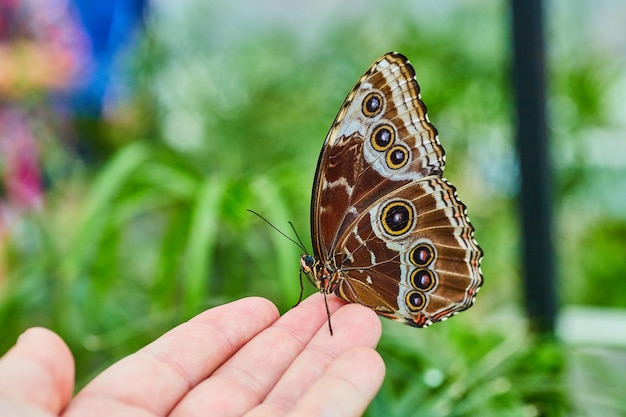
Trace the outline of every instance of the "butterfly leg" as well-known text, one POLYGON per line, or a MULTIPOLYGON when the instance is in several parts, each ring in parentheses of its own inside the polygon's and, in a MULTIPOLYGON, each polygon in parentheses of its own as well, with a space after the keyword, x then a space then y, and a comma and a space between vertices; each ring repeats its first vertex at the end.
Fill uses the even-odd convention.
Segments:
POLYGON ((327 319, 330 333, 331 337, 333 335, 333 331, 331 323, 331 316, 328 305, 327 300, 327 295, 326 291, 322 290, 321 292, 322 292, 324 299, 325 306, 327 315, 327 319))
POLYGON ((299 298, 297 302, 292 308, 293 308, 297 307, 300 303, 302 301, 304 288, 302 276, 303 270, 304 269, 300 268, 299 278, 300 284, 300 291, 299 298))

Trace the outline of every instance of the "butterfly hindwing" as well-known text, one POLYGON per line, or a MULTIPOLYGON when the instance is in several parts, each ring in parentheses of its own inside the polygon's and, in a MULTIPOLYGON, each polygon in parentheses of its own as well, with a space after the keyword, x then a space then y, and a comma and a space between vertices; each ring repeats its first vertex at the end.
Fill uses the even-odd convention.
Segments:
POLYGON ((379 314, 410 325, 421 327, 468 308, 473 302, 476 291, 482 283, 479 264, 482 253, 473 238, 473 228, 465 213, 465 206, 458 200, 454 187, 445 180, 438 177, 429 177, 409 184, 380 199, 359 217, 335 251, 341 255, 337 265, 343 276, 336 294, 346 300, 372 306, 379 314))

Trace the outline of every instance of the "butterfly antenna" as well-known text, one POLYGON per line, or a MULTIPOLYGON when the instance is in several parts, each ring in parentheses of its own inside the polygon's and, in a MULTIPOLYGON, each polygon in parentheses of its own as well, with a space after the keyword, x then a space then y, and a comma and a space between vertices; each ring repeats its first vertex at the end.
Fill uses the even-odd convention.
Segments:
MULTIPOLYGON (((306 253, 308 253, 305 246, 302 243, 297 233, 296 234, 298 241, 294 240, 279 229, 270 222, 268 220, 258 213, 250 209, 245 209, 249 212, 257 216, 265 222, 271 227, 283 236, 295 244, 306 253)), ((290 221, 289 223, 294 231, 295 233, 295 230, 292 223, 290 221)))
POLYGON ((308 254, 309 253, 306 249, 306 247, 303 243, 295 227, 291 221, 288 222, 297 239, 299 243, 299 245, 304 251, 304 252, 308 254))

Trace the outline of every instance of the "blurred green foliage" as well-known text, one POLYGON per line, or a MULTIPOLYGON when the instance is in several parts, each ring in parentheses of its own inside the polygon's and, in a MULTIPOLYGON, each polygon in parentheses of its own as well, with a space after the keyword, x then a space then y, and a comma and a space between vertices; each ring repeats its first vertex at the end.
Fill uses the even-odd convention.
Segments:
MULTIPOLYGON (((516 206, 517 176, 509 85, 508 15, 504 3, 471 2, 434 19, 388 5, 362 17, 330 21, 314 40, 299 39, 286 27, 269 28, 223 45, 209 30, 214 5, 195 3, 177 14, 155 11, 132 63, 136 95, 129 125, 98 121, 98 141, 106 142, 107 155, 95 166, 67 158, 68 168, 53 178, 45 209, 20 222, 5 245, 7 265, 0 292, 1 352, 5 351, 28 325, 45 325, 62 334, 76 356, 79 385, 116 360, 139 348, 175 325, 206 308, 249 295, 265 296, 286 311, 298 298, 298 248, 245 210, 255 209, 288 233, 291 220, 308 245, 310 188, 321 144, 338 108, 355 81, 373 60, 389 50, 399 50, 413 61, 430 117, 448 154, 446 176, 455 183, 477 229, 476 236, 486 253, 483 266, 485 285, 471 311, 422 331, 386 322, 379 349, 387 364, 387 379, 367 415, 428 416, 496 415, 501 416, 566 415, 573 401, 565 379, 566 354, 558 343, 535 339, 527 334, 519 300, 518 232, 516 206)), ((581 61, 574 50, 551 52, 550 97, 557 185, 556 196, 557 241, 563 302, 604 306, 625 306, 626 287, 619 271, 624 271, 624 196, 611 193, 615 165, 602 166, 588 156, 593 134, 613 128, 606 93, 619 77, 603 56, 581 61)))

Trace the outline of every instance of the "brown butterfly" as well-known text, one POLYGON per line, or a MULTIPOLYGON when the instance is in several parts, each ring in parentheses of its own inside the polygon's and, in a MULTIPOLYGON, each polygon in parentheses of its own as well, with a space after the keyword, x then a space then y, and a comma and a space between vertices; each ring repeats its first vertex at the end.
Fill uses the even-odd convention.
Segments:
POLYGON ((312 193, 311 220, 313 255, 306 254, 301 257, 301 270, 323 295, 334 293, 343 300, 368 306, 380 315, 411 326, 425 327, 470 307, 483 281, 480 266, 482 251, 473 237, 474 229, 466 214, 466 206, 458 199, 455 187, 442 177, 445 163, 445 153, 438 139, 437 131, 428 118, 413 68, 405 56, 392 52, 381 57, 363 74, 345 100, 327 136, 319 158, 312 193))

